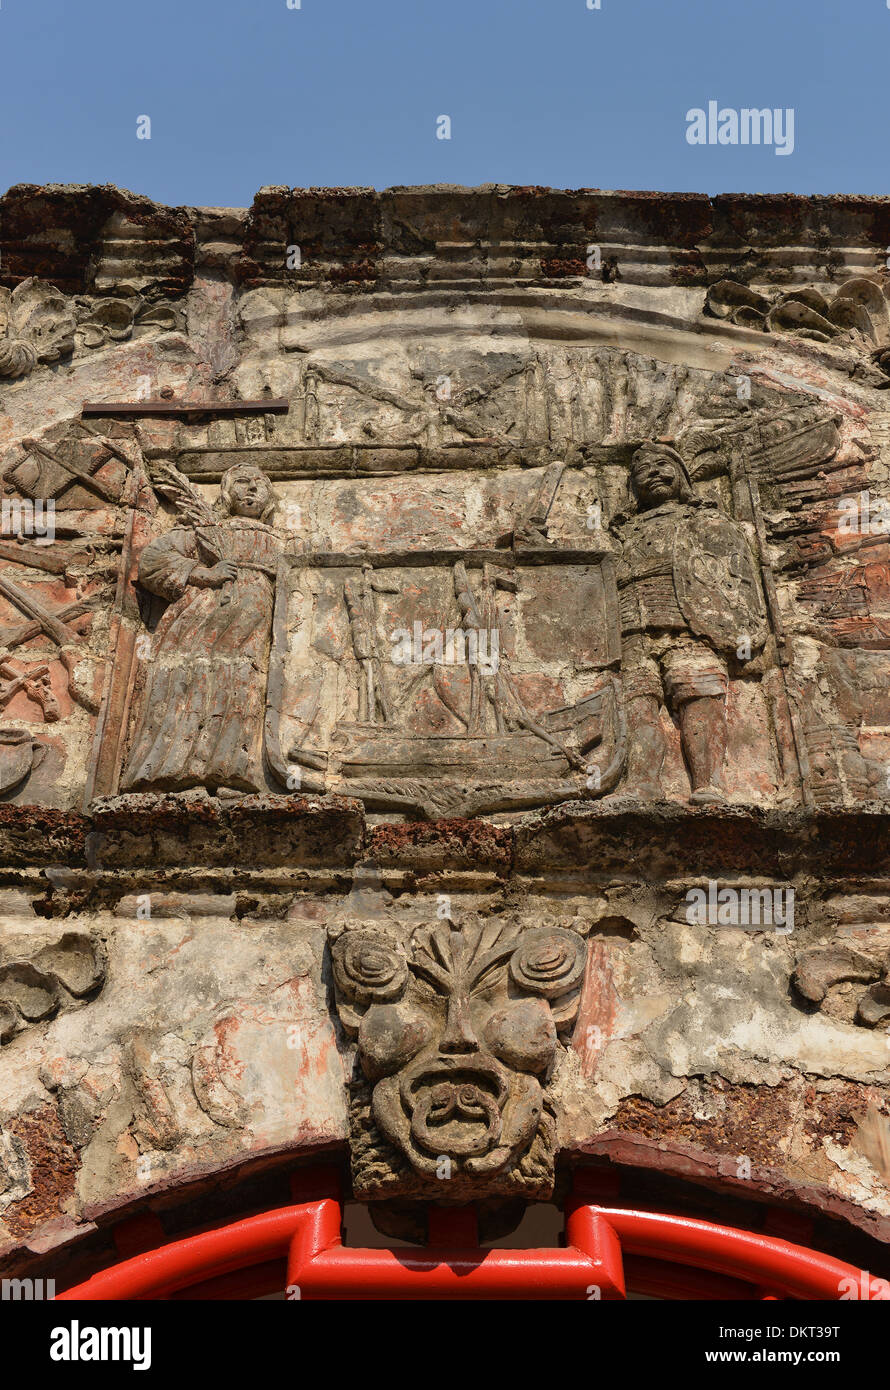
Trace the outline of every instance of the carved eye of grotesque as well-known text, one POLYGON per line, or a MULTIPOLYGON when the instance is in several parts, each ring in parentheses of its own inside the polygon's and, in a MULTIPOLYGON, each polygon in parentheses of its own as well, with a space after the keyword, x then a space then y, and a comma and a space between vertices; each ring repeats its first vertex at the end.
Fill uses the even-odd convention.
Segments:
POLYGON ((577 985, 583 974, 585 962, 585 943, 579 935, 566 929, 544 927, 531 929, 522 933, 519 944, 510 961, 510 973, 516 984, 526 991, 551 999, 558 997, 577 985))
POLYGON ((332 946, 332 960, 337 984, 346 997, 358 1003, 386 1002, 395 999, 402 993, 408 978, 407 962, 403 953, 387 939, 373 932, 348 931, 332 946))

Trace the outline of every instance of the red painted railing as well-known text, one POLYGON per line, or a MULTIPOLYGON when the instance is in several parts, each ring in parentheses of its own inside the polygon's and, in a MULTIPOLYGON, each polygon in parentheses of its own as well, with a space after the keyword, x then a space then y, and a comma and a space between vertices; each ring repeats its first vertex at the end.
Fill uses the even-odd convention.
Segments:
POLYGON ((232 1296, 234 1274, 266 1266, 265 1281, 286 1266, 287 1297, 318 1299, 471 1299, 502 1298, 619 1300, 626 1297, 623 1253, 643 1276, 647 1291, 657 1290, 662 1296, 708 1297, 700 1270, 716 1276, 716 1287, 748 1288, 748 1296, 836 1300, 850 1279, 860 1282, 860 1269, 788 1241, 679 1216, 599 1206, 577 1197, 568 1204, 563 1249, 489 1249, 478 1247, 472 1210, 431 1209, 431 1245, 390 1249, 345 1248, 341 1241, 342 1207, 337 1197, 325 1196, 313 1201, 301 1202, 182 1239, 127 1259, 57 1296, 63 1300, 169 1299, 201 1284, 203 1296, 232 1296), (450 1231, 450 1245, 440 1241, 450 1231))

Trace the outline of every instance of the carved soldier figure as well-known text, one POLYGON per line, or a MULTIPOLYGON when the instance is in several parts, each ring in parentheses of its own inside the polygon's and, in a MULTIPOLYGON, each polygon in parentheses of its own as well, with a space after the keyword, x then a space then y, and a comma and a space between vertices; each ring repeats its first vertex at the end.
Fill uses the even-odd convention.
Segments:
POLYGON ((727 744, 726 699, 730 663, 751 659, 764 644, 768 630, 755 562, 742 529, 710 504, 696 499, 681 455, 661 442, 643 444, 632 457, 630 480, 638 510, 622 530, 622 553, 617 573, 622 635, 622 675, 628 710, 629 742, 627 793, 645 799, 662 799, 659 777, 666 751, 659 710, 664 702, 677 719, 692 789, 690 800, 695 804, 724 803, 723 769, 727 744))
POLYGON ((142 553, 138 581, 152 593, 171 601, 155 632, 139 720, 120 786, 125 791, 159 788, 174 791, 202 786, 215 793, 260 791, 262 787, 262 730, 277 564, 284 545, 270 523, 277 499, 268 477, 253 466, 233 466, 222 478, 216 518, 193 515, 194 525, 177 528, 152 541, 142 553))

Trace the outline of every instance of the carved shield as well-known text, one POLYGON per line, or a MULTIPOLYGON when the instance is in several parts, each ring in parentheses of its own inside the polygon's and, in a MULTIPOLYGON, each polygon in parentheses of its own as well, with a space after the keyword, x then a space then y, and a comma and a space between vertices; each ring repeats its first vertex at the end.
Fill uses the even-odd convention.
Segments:
POLYGON ((6 727, 0 729, 0 793, 5 793, 18 785, 28 776, 34 764, 34 740, 27 730, 6 727))
POLYGON ((677 532, 674 543, 674 582, 681 611, 695 634, 707 638, 720 653, 732 655, 746 638, 750 641, 752 652, 763 646, 769 632, 758 568, 744 533, 738 525, 717 511, 700 509, 691 515, 686 526, 677 532))

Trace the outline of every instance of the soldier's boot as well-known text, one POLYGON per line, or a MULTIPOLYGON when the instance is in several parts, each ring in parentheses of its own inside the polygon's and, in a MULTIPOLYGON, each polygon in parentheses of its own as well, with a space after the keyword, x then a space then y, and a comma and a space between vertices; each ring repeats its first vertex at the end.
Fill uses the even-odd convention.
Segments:
POLYGON ((708 696, 685 701, 678 711, 683 750, 689 771, 692 790, 689 802, 701 805, 726 803, 723 774, 727 745, 727 727, 725 705, 723 697, 708 696))
POLYGON ((660 720, 660 705, 657 698, 646 695, 633 698, 628 702, 627 713, 629 742, 627 777, 615 794, 620 797, 628 796, 643 800, 664 800, 659 778, 665 755, 665 739, 660 720))

